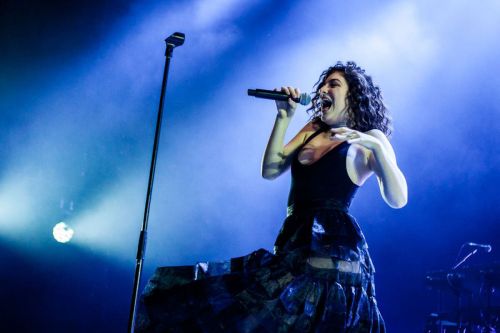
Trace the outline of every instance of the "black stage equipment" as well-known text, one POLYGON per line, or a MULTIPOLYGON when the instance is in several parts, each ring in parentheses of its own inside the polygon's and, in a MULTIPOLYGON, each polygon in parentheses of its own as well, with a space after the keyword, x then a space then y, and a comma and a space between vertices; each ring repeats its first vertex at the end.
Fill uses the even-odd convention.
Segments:
POLYGON ((424 333, 493 333, 500 329, 500 296, 497 291, 500 287, 500 262, 477 265, 463 265, 464 262, 479 250, 483 250, 487 253, 491 251, 491 245, 486 244, 464 243, 460 249, 456 264, 449 270, 440 270, 427 272, 425 283, 428 289, 435 293, 437 297, 437 310, 428 316, 424 333), (460 254, 465 247, 471 248, 469 252, 460 260, 460 254))

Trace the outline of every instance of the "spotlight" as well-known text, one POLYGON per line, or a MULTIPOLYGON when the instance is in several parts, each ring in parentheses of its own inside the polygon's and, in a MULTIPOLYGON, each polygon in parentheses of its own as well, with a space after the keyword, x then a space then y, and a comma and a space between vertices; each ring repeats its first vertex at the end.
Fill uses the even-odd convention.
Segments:
POLYGON ((63 222, 59 222, 54 226, 53 231, 53 236, 55 240, 61 243, 66 243, 70 241, 74 233, 74 230, 70 228, 67 224, 63 222))

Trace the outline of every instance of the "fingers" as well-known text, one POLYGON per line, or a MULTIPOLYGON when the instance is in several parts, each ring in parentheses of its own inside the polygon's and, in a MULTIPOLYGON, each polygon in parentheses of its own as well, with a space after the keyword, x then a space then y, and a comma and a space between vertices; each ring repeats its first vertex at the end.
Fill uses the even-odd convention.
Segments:
POLYGON ((329 138, 331 141, 342 142, 340 141, 345 141, 345 139, 340 137, 336 134, 332 134, 332 136, 331 134, 329 138))
POLYGON ((353 144, 361 141, 361 138, 357 137, 359 138, 350 139, 346 141, 350 144, 353 144))
POLYGON ((355 134, 349 133, 351 134, 335 134, 330 137, 342 140, 348 140, 355 139, 359 138, 359 136, 355 134))
POLYGON ((288 118, 292 117, 298 104, 292 99, 298 98, 300 92, 298 89, 288 86, 283 86, 279 89, 275 87, 274 91, 281 91, 291 97, 286 101, 276 100, 276 105, 278 109, 278 113, 281 118, 288 118))
POLYGON ((360 132, 350 129, 346 127, 342 127, 340 128, 333 128, 330 130, 332 135, 329 137, 333 140, 338 141, 348 141, 350 144, 352 140, 356 140, 356 142, 360 140, 361 136, 360 132))
POLYGON ((296 88, 289 86, 282 86, 280 91, 285 93, 293 98, 298 98, 300 95, 300 90, 297 88, 296 88))
POLYGON ((300 89, 298 88, 292 88, 293 90, 292 94, 294 98, 299 98, 300 96, 300 89))
POLYGON ((331 128, 330 131, 332 134, 332 136, 336 136, 335 137, 344 139, 349 138, 358 133, 355 131, 349 128, 345 127, 340 127, 338 128, 331 128))
POLYGON ((330 131, 334 133, 341 133, 352 132, 356 132, 356 131, 347 127, 338 127, 336 128, 331 128, 330 131))
POLYGON ((290 86, 282 86, 279 90, 275 87, 274 91, 281 91, 291 97, 286 101, 281 101, 277 100, 276 103, 278 110, 282 109, 287 111, 286 112, 290 115, 287 116, 292 116, 297 106, 297 102, 294 100, 297 99, 300 95, 300 90, 296 88, 294 88, 290 86))

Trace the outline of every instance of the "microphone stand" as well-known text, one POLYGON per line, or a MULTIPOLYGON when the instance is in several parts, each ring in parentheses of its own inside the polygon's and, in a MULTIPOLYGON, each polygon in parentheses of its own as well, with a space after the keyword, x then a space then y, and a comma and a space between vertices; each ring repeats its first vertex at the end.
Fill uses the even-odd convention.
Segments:
MULTIPOLYGON (((455 291, 457 294, 457 332, 461 332, 462 328, 462 304, 463 298, 462 300, 463 292, 462 294, 461 286, 459 286, 455 291)), ((474 249, 464 256, 464 258, 457 263, 452 267, 452 271, 454 271, 458 268, 466 261, 472 256, 474 255, 478 252, 478 248, 474 248, 474 249)), ((459 253, 457 257, 457 261, 460 256, 462 250, 466 244, 462 244, 460 248, 459 253)), ((448 281, 450 284, 450 276, 453 274, 448 274, 447 279, 448 277, 448 281)))
POLYGON ((134 331, 135 317, 137 298, 146 247, 148 221, 151 199, 157 156, 163 112, 165 96, 170 60, 172 57, 174 48, 183 44, 186 36, 182 33, 176 32, 170 36, 165 40, 166 44, 166 50, 165 55, 166 57, 163 76, 161 91, 155 135, 150 169, 147 193, 144 212, 144 216, 139 238, 136 259, 136 265, 133 288, 128 325, 128 332, 131 333, 134 331))
POLYGON ((467 254, 463 259, 454 266, 453 265, 452 270, 455 270, 460 266, 470 257, 478 252, 478 250, 477 248, 467 254))

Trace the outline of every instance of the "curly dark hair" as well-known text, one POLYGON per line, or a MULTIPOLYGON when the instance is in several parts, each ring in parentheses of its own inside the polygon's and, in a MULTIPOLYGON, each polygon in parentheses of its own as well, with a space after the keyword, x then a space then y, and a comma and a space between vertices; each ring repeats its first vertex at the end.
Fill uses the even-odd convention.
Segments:
POLYGON ((347 126, 356 130, 363 132, 377 128, 388 136, 392 133, 392 120, 382 98, 381 89, 373 83, 372 78, 366 74, 364 69, 360 68, 355 62, 349 61, 345 64, 339 61, 334 66, 330 67, 322 73, 314 86, 314 91, 312 101, 312 105, 307 111, 312 113, 311 119, 315 122, 321 122, 321 109, 319 89, 323 86, 327 77, 334 72, 338 72, 342 73, 347 82, 349 88, 347 98, 348 105, 347 116, 348 117, 347 126))

